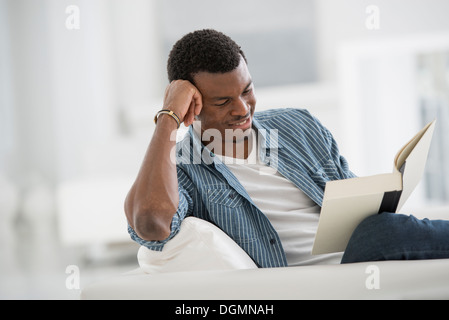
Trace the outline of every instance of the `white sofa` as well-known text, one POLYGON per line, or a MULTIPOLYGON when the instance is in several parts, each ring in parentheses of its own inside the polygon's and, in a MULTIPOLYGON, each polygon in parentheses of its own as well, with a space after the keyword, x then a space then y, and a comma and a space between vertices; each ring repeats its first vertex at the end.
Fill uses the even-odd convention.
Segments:
MULTIPOLYGON (((167 244, 162 252, 156 252, 140 247, 137 258, 140 268, 90 284, 81 290, 81 299, 140 299, 163 300, 260 300, 323 299, 449 299, 449 259, 414 261, 388 261, 347 264, 306 266, 282 268, 258 269, 253 262, 241 248, 219 229, 205 221, 194 218, 186 218, 183 223, 179 234, 167 244)), ((431 218, 448 218, 449 212, 445 209, 435 212, 431 218)))

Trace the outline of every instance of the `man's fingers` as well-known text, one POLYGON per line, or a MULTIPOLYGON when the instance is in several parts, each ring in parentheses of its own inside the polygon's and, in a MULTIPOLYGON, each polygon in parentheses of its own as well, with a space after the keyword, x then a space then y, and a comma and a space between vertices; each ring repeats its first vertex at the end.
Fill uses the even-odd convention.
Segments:
POLYGON ((203 104, 202 103, 202 97, 199 91, 197 89, 196 92, 193 97, 194 107, 194 115, 199 115, 202 109, 203 104))
POLYGON ((189 126, 193 123, 195 115, 194 112, 194 107, 195 103, 193 99, 190 104, 189 108, 184 118, 184 125, 188 127, 189 126))
POLYGON ((189 126, 189 125, 193 124, 196 115, 200 114, 202 107, 202 97, 198 89, 194 88, 194 92, 191 98, 191 102, 190 103, 189 108, 184 118, 184 122, 185 126, 189 126))

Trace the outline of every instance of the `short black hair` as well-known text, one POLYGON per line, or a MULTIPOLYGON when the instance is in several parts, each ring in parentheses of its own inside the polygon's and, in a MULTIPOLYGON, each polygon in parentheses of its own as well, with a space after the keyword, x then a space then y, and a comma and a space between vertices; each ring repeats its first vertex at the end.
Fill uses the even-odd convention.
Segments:
POLYGON ((170 82, 174 80, 187 80, 194 83, 193 77, 197 72, 224 73, 229 72, 237 68, 240 64, 241 56, 246 62, 246 57, 241 49, 234 40, 221 32, 211 29, 204 29, 188 33, 175 43, 169 55, 167 64, 168 78, 170 82))

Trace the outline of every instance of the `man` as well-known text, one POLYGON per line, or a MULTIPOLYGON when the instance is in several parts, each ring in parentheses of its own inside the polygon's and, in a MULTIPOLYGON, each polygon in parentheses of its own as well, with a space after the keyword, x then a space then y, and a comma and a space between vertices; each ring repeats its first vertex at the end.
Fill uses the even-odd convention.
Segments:
POLYGON ((255 113, 256 102, 255 91, 243 51, 231 38, 214 30, 200 30, 186 35, 174 45, 168 60, 168 74, 170 82, 165 93, 163 109, 156 116, 156 128, 138 175, 125 201, 125 211, 129 225, 129 233, 135 241, 154 250, 162 250, 164 244, 176 235, 183 219, 191 215, 210 221, 219 227, 243 248, 260 268, 323 263, 346 262, 385 259, 416 259, 446 257, 449 252, 449 223, 442 221, 421 221, 409 216, 384 213, 364 221, 355 232, 343 257, 339 254, 314 256, 310 254, 318 222, 326 181, 354 177, 346 161, 339 153, 337 145, 330 132, 306 110, 278 109, 255 113), (177 149, 173 133, 182 122, 191 128, 177 149), (428 245, 425 249, 428 255, 416 249, 424 237, 428 245))

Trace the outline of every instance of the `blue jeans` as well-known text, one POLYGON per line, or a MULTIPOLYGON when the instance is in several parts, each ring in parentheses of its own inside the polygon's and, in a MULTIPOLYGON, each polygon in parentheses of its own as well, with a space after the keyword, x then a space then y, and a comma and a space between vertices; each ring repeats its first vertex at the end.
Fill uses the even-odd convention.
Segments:
POLYGON ((443 220, 430 220, 426 219, 420 220, 413 216, 385 212, 380 214, 371 216, 364 220, 355 230, 352 235, 342 258, 341 263, 347 263, 368 261, 391 260, 405 260, 436 259, 449 258, 449 221, 443 220))

